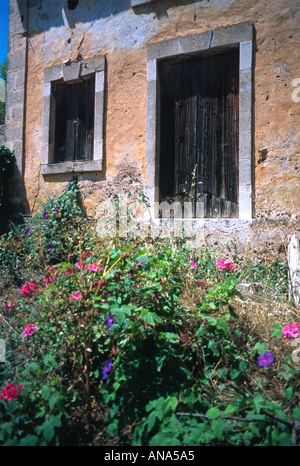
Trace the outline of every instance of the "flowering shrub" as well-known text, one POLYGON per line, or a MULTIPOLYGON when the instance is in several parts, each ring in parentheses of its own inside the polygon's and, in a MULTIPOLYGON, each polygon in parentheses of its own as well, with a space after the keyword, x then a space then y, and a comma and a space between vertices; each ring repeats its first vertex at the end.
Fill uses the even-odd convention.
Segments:
MULTIPOLYGON (((300 411, 297 399, 297 377, 299 369, 289 359, 289 339, 299 335, 299 324, 280 325, 278 321, 270 338, 265 329, 259 334, 256 325, 249 324, 250 312, 241 317, 239 305, 246 302, 236 287, 242 279, 242 266, 207 251, 192 251, 183 244, 175 244, 170 240, 116 239, 108 241, 98 238, 82 221, 79 205, 72 205, 78 187, 73 183, 60 199, 50 201, 43 207, 35 221, 23 228, 22 254, 27 254, 28 272, 34 272, 22 287, 22 298, 17 301, 11 295, 4 309, 15 310, 2 316, 1 337, 8 339, 10 351, 1 375, 0 416, 0 445, 64 445, 71 441, 75 444, 94 444, 93 432, 99 433, 100 442, 112 444, 161 446, 168 445, 289 445, 298 442, 300 411), (282 382, 283 389, 277 400, 268 391, 270 386, 282 382), (11 384, 10 380, 23 380, 27 390, 11 384), (65 235, 69 237, 68 248, 57 244, 65 235)), ((10 235, 9 240, 15 245, 16 238, 10 235)))

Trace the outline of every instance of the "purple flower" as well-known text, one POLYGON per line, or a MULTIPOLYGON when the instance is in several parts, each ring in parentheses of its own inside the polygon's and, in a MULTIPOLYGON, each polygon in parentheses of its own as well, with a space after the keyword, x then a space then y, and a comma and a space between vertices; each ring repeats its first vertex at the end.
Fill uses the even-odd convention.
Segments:
POLYGON ((107 329, 111 328, 114 323, 114 318, 112 316, 108 316, 105 320, 105 321, 107 328, 107 329))
POLYGON ((263 367, 267 367, 268 366, 272 363, 274 359, 273 354, 267 351, 265 351, 264 355, 257 358, 258 360, 259 366, 263 367))
POLYGON ((53 210, 56 211, 60 210, 59 209, 59 206, 55 206, 53 210))
POLYGON ((56 248, 53 247, 51 247, 47 249, 49 250, 47 251, 52 251, 56 248))
POLYGON ((102 380, 103 380, 107 379, 108 375, 108 374, 112 369, 112 363, 110 359, 106 361, 104 367, 102 371, 103 377, 102 375, 102 380))
POLYGON ((28 234, 32 233, 31 232, 31 229, 29 228, 27 228, 25 233, 28 234))
POLYGON ((49 215, 47 211, 46 210, 43 214, 43 218, 47 218, 49 215))

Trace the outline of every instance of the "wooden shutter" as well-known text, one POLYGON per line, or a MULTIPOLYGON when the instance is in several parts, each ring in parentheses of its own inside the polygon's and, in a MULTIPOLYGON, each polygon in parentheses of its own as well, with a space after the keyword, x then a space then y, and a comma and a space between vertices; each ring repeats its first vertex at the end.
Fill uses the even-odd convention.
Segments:
POLYGON ((54 94, 56 106, 55 113, 55 127, 54 150, 54 162, 92 160, 93 156, 94 122, 94 107, 95 81, 94 77, 74 84, 62 83, 55 84, 54 94))
POLYGON ((159 69, 160 121, 160 201, 171 200, 194 201, 203 201, 205 217, 236 217, 238 213, 238 110, 239 66, 238 49, 224 53, 204 56, 195 56, 185 59, 162 63, 159 69))

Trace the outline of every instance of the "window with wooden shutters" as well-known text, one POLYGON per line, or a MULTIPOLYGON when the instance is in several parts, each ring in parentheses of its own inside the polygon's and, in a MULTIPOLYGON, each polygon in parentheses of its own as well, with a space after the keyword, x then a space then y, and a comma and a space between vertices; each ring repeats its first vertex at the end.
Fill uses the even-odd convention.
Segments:
POLYGON ((94 122, 95 81, 94 76, 72 84, 62 82, 53 84, 53 98, 55 99, 54 126, 54 163, 69 161, 93 160, 94 122))
MULTIPOLYGON (((255 30, 252 22, 244 22, 236 24, 156 42, 149 44, 147 48, 147 116, 146 139, 145 180, 145 192, 148 198, 153 218, 158 218, 160 212, 167 214, 168 206, 172 206, 171 200, 179 199, 184 204, 182 218, 187 220, 188 225, 192 214, 194 226, 198 227, 216 225, 230 227, 237 224, 246 225, 252 221, 255 203, 254 164, 253 138, 254 130, 254 93, 253 84, 254 70, 255 30)), ((181 218, 179 210, 173 218, 181 218)))
POLYGON ((201 203, 204 209, 204 217, 238 217, 238 199, 239 177, 238 162, 239 140, 239 49, 234 49, 209 55, 195 55, 187 58, 160 62, 158 69, 160 104, 160 126, 159 169, 160 177, 159 184, 160 202, 167 201, 193 202, 193 216, 196 216, 196 202, 201 203))
POLYGON ((104 120, 105 98, 105 83, 106 63, 105 56, 102 55, 50 67, 44 70, 43 107, 41 165, 42 174, 46 176, 67 173, 99 172, 103 170, 104 154, 104 120))

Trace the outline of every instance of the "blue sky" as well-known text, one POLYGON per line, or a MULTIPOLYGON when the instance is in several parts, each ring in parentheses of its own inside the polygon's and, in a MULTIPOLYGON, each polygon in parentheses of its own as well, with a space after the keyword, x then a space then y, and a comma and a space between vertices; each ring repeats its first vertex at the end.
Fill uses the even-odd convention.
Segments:
POLYGON ((9 0, 0 0, 0 62, 1 64, 3 60, 7 55, 8 32, 8 6, 9 0))

